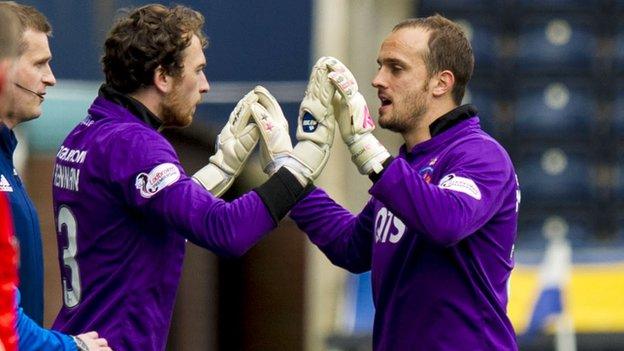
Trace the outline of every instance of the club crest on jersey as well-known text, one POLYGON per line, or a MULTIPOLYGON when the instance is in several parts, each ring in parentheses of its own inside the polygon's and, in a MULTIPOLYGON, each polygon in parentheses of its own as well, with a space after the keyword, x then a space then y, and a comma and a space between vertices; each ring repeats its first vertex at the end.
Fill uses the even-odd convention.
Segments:
POLYGON ((427 166, 426 166, 419 170, 419 175, 421 175, 423 179, 426 183, 431 183, 432 178, 432 174, 434 170, 433 166, 435 165, 437 161, 437 157, 432 159, 431 159, 427 166))
POLYGON ((444 189, 460 192, 469 195, 477 200, 481 200, 481 193, 478 187, 475 182, 471 179, 463 177, 457 176, 454 174, 448 174, 440 180, 438 187, 444 189))
POLYGON ((309 113, 305 113, 302 118, 302 130, 307 133, 311 133, 315 131, 318 127, 318 123, 316 119, 310 114, 309 113))
POLYGON ((140 190, 140 195, 145 198, 150 198, 161 190, 177 181, 180 177, 180 171, 173 163, 164 163, 157 166, 151 171, 148 173, 141 173, 136 177, 135 184, 136 189, 140 190))

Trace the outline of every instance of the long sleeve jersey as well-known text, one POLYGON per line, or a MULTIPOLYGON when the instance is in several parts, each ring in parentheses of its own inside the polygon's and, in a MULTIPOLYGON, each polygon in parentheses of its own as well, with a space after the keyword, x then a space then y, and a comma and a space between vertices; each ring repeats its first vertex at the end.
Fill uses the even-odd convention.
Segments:
POLYGON ((380 177, 370 189, 371 199, 357 216, 338 205, 320 189, 315 190, 293 208, 290 215, 334 264, 356 273, 371 270, 375 315, 372 345, 375 351, 431 350, 500 351, 517 349, 513 328, 506 314, 507 299, 507 285, 513 265, 513 244, 516 236, 519 198, 519 188, 515 171, 506 151, 493 139, 481 130, 475 110, 470 106, 462 106, 439 118, 431 128, 432 138, 415 146, 412 150, 401 149, 399 156, 388 164, 380 177))
MULTIPOLYGON (((286 211, 276 211, 266 198, 274 196, 287 199, 290 193, 275 181, 284 174, 280 171, 259 188, 231 202, 216 198, 185 173, 172 146, 157 131, 160 125, 155 116, 138 102, 104 85, 85 118, 66 138, 57 154, 53 180, 53 198, 64 299, 64 303, 53 327, 69 334, 85 330, 97 330, 116 351, 132 350, 160 351, 165 349, 175 296, 181 272, 186 239, 219 255, 238 256, 243 254, 273 228, 286 211)), ((301 187, 289 173, 289 182, 301 187)))

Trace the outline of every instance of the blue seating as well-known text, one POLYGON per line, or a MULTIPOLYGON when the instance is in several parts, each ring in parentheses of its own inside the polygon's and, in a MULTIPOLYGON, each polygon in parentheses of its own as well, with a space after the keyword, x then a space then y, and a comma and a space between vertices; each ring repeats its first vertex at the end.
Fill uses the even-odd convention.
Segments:
POLYGON ((475 73, 489 73, 498 67, 497 55, 500 51, 500 30, 495 24, 480 17, 452 17, 464 30, 471 44, 475 60, 475 73))
POLYGON ((619 25, 617 27, 614 39, 614 48, 613 55, 614 71, 620 74, 624 73, 624 25, 619 25))
POLYGON ((624 160, 622 160, 622 155, 619 155, 618 160, 614 167, 615 168, 614 173, 613 194, 620 202, 624 201, 624 160))
POLYGON ((497 105, 495 89, 494 87, 475 84, 470 84, 467 88, 463 99, 462 104, 472 104, 477 108, 481 126, 483 130, 494 136, 498 135, 499 129, 496 121, 497 105))
POLYGON ((541 148, 526 152, 515 160, 518 175, 521 187, 523 203, 528 206, 538 205, 561 206, 585 206, 594 199, 596 194, 595 173, 589 154, 577 150, 557 148, 541 148))
POLYGON ((613 104, 613 123, 611 129, 617 138, 624 139, 624 86, 618 86, 615 91, 615 94, 613 104))
POLYGON ((530 17, 521 20, 518 38, 518 47, 515 60, 517 69, 525 73, 557 73, 564 76, 572 72, 591 72, 597 51, 598 41, 591 20, 580 17, 548 17, 540 16, 538 17, 530 17))
POLYGON ((436 13, 440 13, 447 16, 450 13, 481 12, 491 10, 497 7, 500 1, 494 0, 424 0, 421 1, 419 14, 425 15, 436 13))
POLYGON ((546 11, 567 12, 574 12, 585 13, 593 11, 600 8, 601 4, 597 1, 575 0, 518 0, 519 11, 537 11, 542 12, 546 11))
POLYGON ((620 12, 624 11, 624 0, 610 0, 613 2, 614 8, 613 10, 619 12, 620 12))
POLYGON ((517 248, 521 250, 532 249, 536 249, 541 250, 545 248, 548 241, 549 236, 564 234, 567 239, 573 247, 583 247, 594 239, 595 226, 588 213, 580 213, 561 211, 549 211, 537 215, 520 217, 524 219, 519 222, 517 248))
POLYGON ((518 84, 519 88, 514 110, 514 132, 517 138, 532 139, 561 140, 589 140, 596 127, 596 118, 598 111, 598 105, 593 91, 589 86, 589 81, 526 80, 518 84))

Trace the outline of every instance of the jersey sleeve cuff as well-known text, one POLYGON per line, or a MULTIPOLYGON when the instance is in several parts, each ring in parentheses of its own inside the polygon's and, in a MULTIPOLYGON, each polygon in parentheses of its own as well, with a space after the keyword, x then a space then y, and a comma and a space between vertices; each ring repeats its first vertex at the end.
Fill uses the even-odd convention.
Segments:
POLYGON ((283 166, 278 171, 265 182, 254 190, 259 196, 267 208, 275 223, 278 223, 300 199, 306 196, 316 188, 313 184, 309 184, 303 187, 294 175, 283 166))
POLYGON ((373 172, 372 171, 369 175, 369 179, 374 183, 376 183, 381 177, 389 165, 395 158, 393 156, 389 156, 382 164, 382 169, 379 173, 373 172))

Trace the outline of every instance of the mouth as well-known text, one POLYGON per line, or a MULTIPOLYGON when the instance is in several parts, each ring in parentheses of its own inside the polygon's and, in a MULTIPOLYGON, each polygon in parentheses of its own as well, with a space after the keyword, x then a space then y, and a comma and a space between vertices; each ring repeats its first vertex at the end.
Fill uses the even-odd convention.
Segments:
POLYGON ((391 106, 393 102, 391 96, 390 98, 387 94, 381 93, 380 94, 379 92, 378 97, 381 103, 381 105, 379 109, 380 114, 385 110, 391 106))

